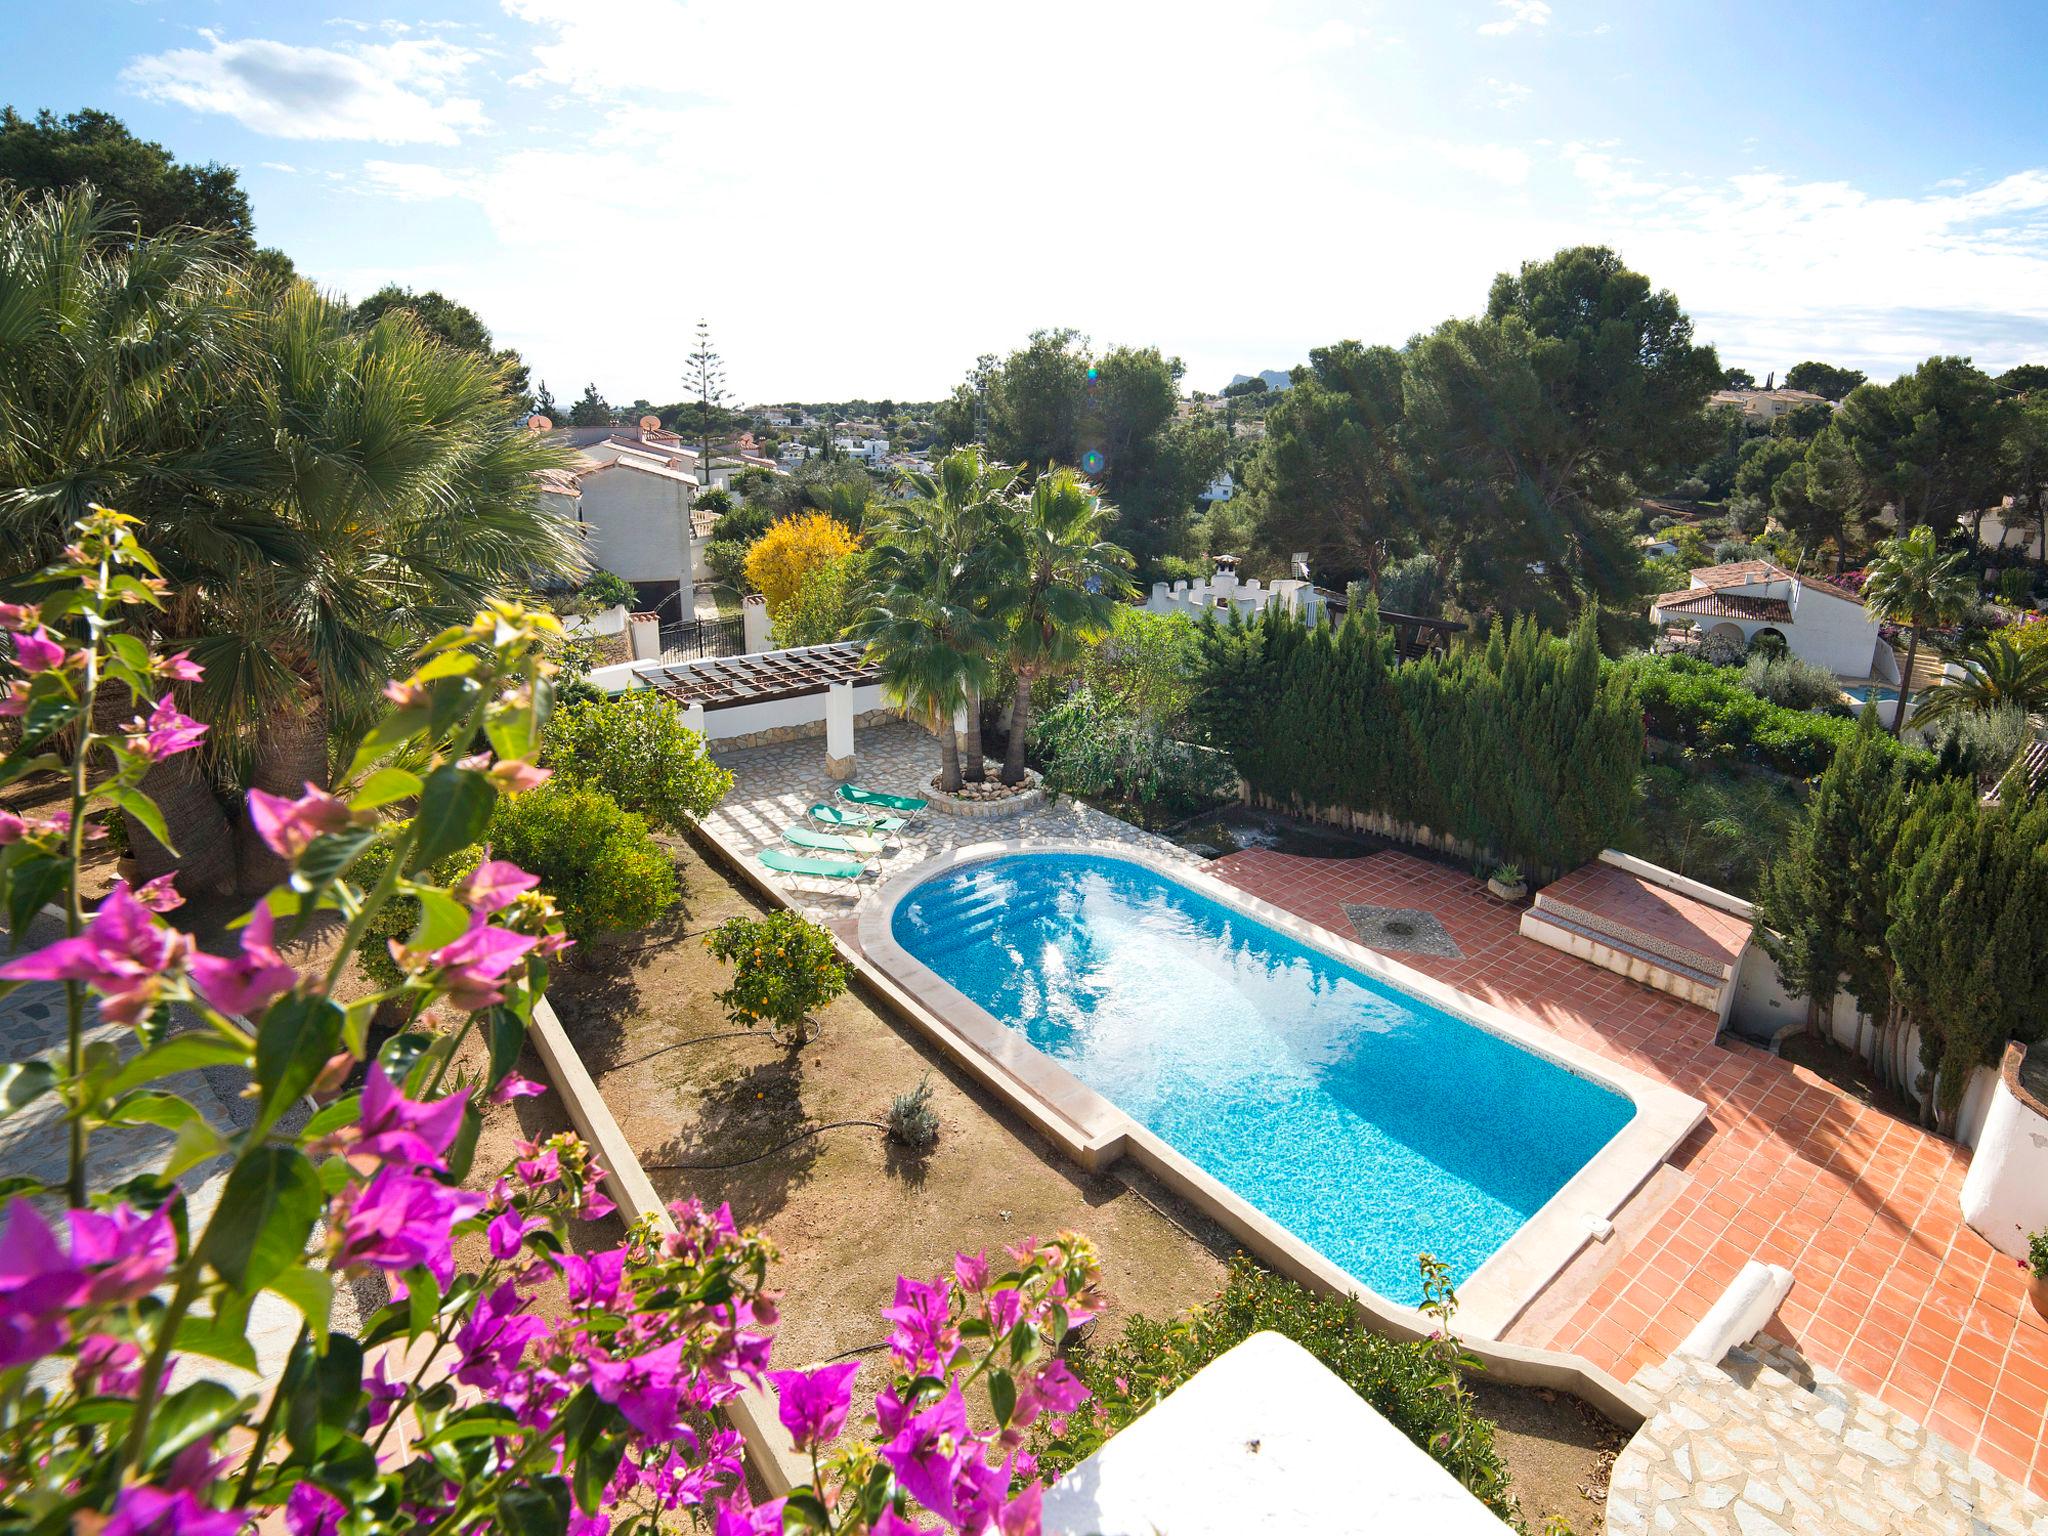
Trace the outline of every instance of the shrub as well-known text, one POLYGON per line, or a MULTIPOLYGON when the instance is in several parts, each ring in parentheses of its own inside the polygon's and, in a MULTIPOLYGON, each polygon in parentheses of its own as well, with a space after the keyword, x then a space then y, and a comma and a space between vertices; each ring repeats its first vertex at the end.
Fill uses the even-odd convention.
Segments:
POLYGON ((818 645, 838 640, 852 621, 859 606, 866 579, 865 553, 857 550, 806 571, 795 593, 772 623, 773 644, 782 648, 818 645))
POLYGON ((2030 602, 2034 582, 2033 573, 2025 567, 2015 566, 2006 568, 2000 575, 1998 589, 2000 600, 2008 606, 2025 606, 2030 602))
MULTIPOLYGON (((381 988, 397 987, 404 976, 390 952, 390 941, 404 942, 415 932, 422 911, 416 898, 400 894, 372 913, 356 950, 356 962, 363 975, 381 988)), ((351 866, 351 877, 366 888, 373 887, 389 866, 394 836, 404 830, 404 823, 392 823, 385 837, 370 845, 351 866)), ((455 852, 412 876, 439 886, 452 886, 482 859, 479 845, 455 852)))
POLYGON ((1691 501, 1707 500, 1711 490, 1704 480, 1695 475, 1680 482, 1674 489, 1672 493, 1677 499, 1691 501))
POLYGON ((732 511, 736 504, 730 491, 716 486, 696 494, 693 504, 693 510, 700 510, 712 513, 716 517, 722 517, 732 511))
POLYGON ((746 555, 745 570, 748 582, 765 597, 770 616, 774 618, 797 591, 806 572, 855 551, 858 540, 839 519, 823 513, 813 512, 776 521, 753 545, 746 555))
POLYGON ((745 567, 749 546, 748 542, 714 537, 704 545, 702 553, 704 565, 716 582, 732 588, 743 594, 749 590, 745 567))
POLYGON ((1686 753, 1680 761, 1650 765, 1643 774, 1644 811, 1639 820, 1639 841, 1629 847, 1652 862, 1742 897, 1752 897, 1766 861, 1784 846, 1803 815, 1803 787, 1778 774, 1702 762, 1686 753))
MULTIPOLYGON (((1762 698, 1741 683, 1740 675, 1688 657, 1638 655, 1611 666, 1631 679, 1651 734, 1691 747, 1703 757, 1740 754, 1795 777, 1808 778, 1823 772, 1840 747, 1856 733, 1853 719, 1782 707, 1762 698)), ((1927 755, 1907 748, 1909 756, 1924 763, 1927 755)), ((1901 750, 1885 736, 1887 753, 1901 750)))
POLYGON ((892 1098, 887 1117, 888 1134, 901 1144, 915 1151, 924 1151, 936 1144, 940 1128, 937 1114, 930 1107, 932 1092, 929 1076, 925 1075, 916 1087, 892 1098))
POLYGON ((749 545, 764 534, 774 519, 775 511, 770 505, 750 503, 725 509, 713 524, 711 535, 714 541, 738 542, 742 545, 749 545))
POLYGON ((1137 806, 1156 806, 1168 814, 1191 813, 1229 794, 1237 775, 1225 754, 1177 740, 1083 686, 1036 720, 1032 737, 1044 782, 1053 789, 1073 795, 1113 799, 1137 806))
POLYGON ((1743 687, 1772 703, 1790 709, 1844 713, 1840 684, 1828 669, 1792 657, 1761 654, 1759 647, 1752 647, 1752 653, 1743 668, 1740 680, 1743 687))
MULTIPOLYGON (((1320 1295, 1266 1271, 1240 1255, 1232 1263, 1224 1288, 1214 1301, 1168 1323, 1131 1316, 1116 1342, 1071 1349, 1068 1358, 1098 1405, 1069 1417, 1061 1428, 1044 1422, 1031 1445, 1044 1474, 1063 1474, 1217 1357, 1257 1332, 1275 1331, 1298 1343, 1503 1519, 1519 1517, 1507 1468, 1494 1446, 1494 1426, 1477 1413, 1461 1376, 1476 1365, 1451 1336, 1399 1342, 1366 1330, 1349 1298, 1320 1295)), ((1432 1307, 1447 1326, 1455 1301, 1435 1264, 1423 1261, 1432 1307)))
POLYGON ((500 801, 489 828, 492 853, 540 876, 542 889, 555 899, 568 934, 577 940, 648 926, 675 905, 681 892, 671 857, 653 839, 644 820, 595 787, 551 782, 525 795, 500 801))
POLYGON ((705 756, 702 738, 683 724, 681 713, 672 702, 650 690, 637 689, 592 700, 581 700, 556 709, 545 728, 540 760, 564 784, 594 787, 660 829, 678 831, 716 806, 732 786, 732 775, 705 756))
POLYGON ((1739 637, 1719 632, 1709 632, 1702 635, 1696 653, 1700 660, 1715 667, 1733 667, 1741 664, 1747 656, 1747 647, 1739 637))
POLYGON ((837 956, 830 932, 786 908, 760 918, 730 917, 706 937, 706 947, 715 957, 734 966, 731 985, 715 994, 731 1022, 749 1029, 762 1022, 794 1033, 796 1044, 803 1044, 809 1016, 845 991, 850 973, 837 956))
POLYGON ((2003 773, 2033 738, 2026 710, 2016 705, 1996 709, 1958 711, 1937 722, 1927 734, 1928 744, 1941 762, 1980 779, 1994 779, 2003 773))
POLYGON ((1174 734, 1183 729, 1194 690, 1199 686, 1202 659, 1194 627, 1180 616, 1149 613, 1140 608, 1118 605, 1109 634, 1087 651, 1079 670, 1079 681, 1121 713, 1174 734))
POLYGON ((1443 597, 1442 584, 1436 557, 1427 553, 1419 553, 1392 563, 1381 573, 1378 604, 1386 611, 1421 616, 1436 616, 1441 613, 1443 597))
POLYGON ((2033 1232, 2029 1238, 2029 1257, 2027 1266, 2033 1276, 2040 1279, 2048 1280, 2048 1230, 2033 1232))
POLYGON ((1729 523, 1738 533, 1752 537, 1763 533, 1768 523, 1769 509, 1761 499, 1747 495, 1737 495, 1727 500, 1726 510, 1729 523))
POLYGON ((598 570, 591 575, 578 592, 578 598, 587 603, 595 611, 607 610, 622 605, 630 610, 637 607, 637 598, 634 588, 622 578, 607 570, 598 570))

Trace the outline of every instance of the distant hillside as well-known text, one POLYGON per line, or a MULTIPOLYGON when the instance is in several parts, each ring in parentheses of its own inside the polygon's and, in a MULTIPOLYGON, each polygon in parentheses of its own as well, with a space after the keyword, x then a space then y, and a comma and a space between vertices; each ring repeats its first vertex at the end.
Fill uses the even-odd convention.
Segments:
MULTIPOLYGON (((1283 369, 1263 370, 1256 376, 1265 382, 1269 390, 1276 391, 1288 388, 1291 382, 1290 371, 1283 369)), ((1248 381, 1253 375, 1234 374, 1226 388, 1248 381)))

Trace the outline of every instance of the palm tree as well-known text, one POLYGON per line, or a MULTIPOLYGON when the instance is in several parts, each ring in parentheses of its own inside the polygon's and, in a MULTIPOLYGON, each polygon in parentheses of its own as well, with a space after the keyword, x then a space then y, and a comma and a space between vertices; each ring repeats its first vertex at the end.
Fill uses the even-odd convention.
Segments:
MULTIPOLYGON (((932 544, 948 568, 947 585, 953 604, 976 619, 982 632, 995 634, 1017 589, 1011 507, 1018 476, 1009 467, 983 457, 977 448, 963 448, 942 459, 933 472, 913 471, 902 479, 915 512, 909 523, 897 522, 898 535, 911 528, 917 538, 932 544)), ((991 676, 985 657, 970 668, 960 708, 965 709, 966 727, 959 748, 963 779, 981 783, 986 777, 980 718, 980 697, 991 676)), ((950 716, 939 726, 943 735, 953 731, 950 716)))
POLYGON ((1980 640, 1963 660, 1963 677, 1945 681, 1927 692, 1916 716, 1916 724, 1931 724, 1958 714, 2016 707, 2035 718, 2048 706, 2048 644, 2018 645, 2006 634, 1995 634, 1980 640))
POLYGON ((1113 511, 1070 469, 1048 470, 1034 485, 1017 518, 1016 539, 1021 579, 1014 620, 1007 634, 1009 661, 1018 678, 1001 781, 1013 785, 1023 781, 1033 682, 1066 670, 1078 661, 1086 645, 1109 633, 1118 597, 1129 588, 1126 574, 1133 562, 1130 553, 1100 537, 1113 520, 1113 511))
MULTIPOLYGON (((238 833, 214 790, 297 792, 303 780, 327 783, 330 735, 345 738, 365 724, 382 687, 420 639, 471 615, 482 598, 542 576, 578 576, 587 565, 575 530, 539 504, 533 476, 561 458, 508 413, 499 363, 433 341, 405 311, 391 311, 364 327, 305 284, 253 283, 206 238, 175 235, 118 249, 92 196, 87 192, 37 203, 15 198, 0 213, 0 522, 7 571, 32 570, 90 500, 142 517, 141 536, 163 563, 172 598, 157 621, 163 640, 191 650, 207 671, 185 704, 213 727, 203 776, 188 755, 161 766, 151 784, 174 838, 181 883, 203 890, 271 883, 272 859, 244 825, 238 833)), ((170 852, 131 825, 137 857, 151 875, 173 867, 170 852)))
POLYGON ((1912 676, 1923 629, 1959 618, 1974 596, 1974 585, 1969 575, 1959 570, 1964 557, 1961 552, 1943 554, 1938 548, 1931 528, 1922 524, 1906 536, 1885 540, 1869 564, 1863 593, 1869 609, 1882 621, 1903 625, 1910 631, 1909 652, 1890 731, 1896 738, 1901 731, 1912 689, 1912 676))

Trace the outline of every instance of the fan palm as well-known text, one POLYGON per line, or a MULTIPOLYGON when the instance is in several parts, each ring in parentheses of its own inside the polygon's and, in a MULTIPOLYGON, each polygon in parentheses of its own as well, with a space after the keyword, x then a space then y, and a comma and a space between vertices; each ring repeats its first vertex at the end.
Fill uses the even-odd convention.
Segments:
POLYGON ((1118 596, 1129 588, 1126 574, 1133 562, 1129 552, 1101 538, 1114 513, 1071 469, 1049 470, 1036 481, 1016 520, 1016 551, 1021 579, 1012 624, 1007 634, 1009 660, 1018 678, 1001 781, 1013 785, 1023 781, 1026 740, 1030 726, 1032 685, 1037 679, 1067 670, 1078 661, 1086 645, 1109 633, 1118 596))
POLYGON ((2008 636, 1996 633, 1981 640, 1963 660, 1963 676, 1940 683, 1925 694, 1916 716, 1916 724, 1932 724, 1959 714, 2017 708, 2036 718, 2048 705, 2048 645, 2018 645, 2008 636))
MULTIPOLYGON (((434 341, 402 310, 356 329, 346 310, 302 284, 253 286, 203 238, 175 236, 115 250, 89 194, 37 204, 9 203, 0 235, 0 401, 6 419, 0 522, 23 569, 63 540, 78 509, 95 500, 139 515, 173 590, 159 624, 165 641, 190 648, 207 671, 186 706, 213 725, 208 765, 214 785, 296 792, 302 780, 327 781, 329 736, 359 729, 383 686, 422 637, 471 615, 482 598, 537 577, 578 575, 586 566, 576 531, 539 504, 533 475, 560 458, 507 412, 499 365, 434 341)), ((177 758, 152 783, 180 851, 180 883, 214 889, 270 883, 270 855, 244 828, 238 838, 208 783, 177 758)), ((172 867, 169 852, 132 827, 137 856, 150 874, 172 867)))
POLYGON ((1870 611, 1883 621, 1903 625, 1909 630, 1909 652, 1890 731, 1896 738, 1905 718, 1912 689, 1912 676, 1923 629, 1954 620, 1967 608, 1975 593, 1970 576, 1959 569, 1964 558, 1961 552, 1943 554, 1937 546, 1932 529, 1923 525, 1904 536, 1884 541, 1868 565, 1863 594, 1870 611))
MULTIPOLYGON (((967 447, 946 456, 932 470, 907 473, 902 483, 909 496, 910 516, 896 519, 894 531, 932 545, 948 567, 947 585, 953 605, 977 618, 981 645, 998 632, 1017 588, 1011 507, 1017 478, 1015 471, 967 447)), ((991 677, 985 655, 968 669, 965 695, 959 707, 965 710, 966 727, 959 748, 963 779, 975 783, 985 779, 979 696, 991 677)), ((949 723, 941 726, 942 734, 953 729, 949 723)))

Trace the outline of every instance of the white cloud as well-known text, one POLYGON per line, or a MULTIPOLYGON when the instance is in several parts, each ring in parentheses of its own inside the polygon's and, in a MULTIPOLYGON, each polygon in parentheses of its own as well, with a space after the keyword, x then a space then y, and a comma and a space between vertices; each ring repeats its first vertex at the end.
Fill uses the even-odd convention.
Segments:
POLYGON ((1493 105, 1498 109, 1504 110, 1520 105, 1532 95, 1531 88, 1519 82, 1489 77, 1482 83, 1491 96, 1493 105))
POLYGON ((229 40, 202 30, 207 47, 178 49, 136 60, 123 72, 122 81, 143 97, 231 117, 256 132, 285 139, 367 141, 388 144, 457 144, 462 134, 488 126, 481 104, 472 96, 454 94, 478 54, 442 41, 408 40, 332 48, 299 46, 261 39, 229 40))
POLYGON ((1438 146, 1438 151, 1450 164, 1505 187, 1521 187, 1527 183, 1531 170, 1531 157, 1523 149, 1495 144, 1446 144, 1438 146))
POLYGON ((1539 28, 1548 25, 1552 16, 1551 6, 1544 0, 1497 0, 1497 8, 1506 13, 1501 18, 1480 25, 1477 30, 1481 35, 1492 36, 1509 35, 1522 27, 1539 28))
POLYGON ((407 202, 428 201, 449 198, 475 198, 478 194, 476 180, 470 176, 454 174, 434 166, 418 163, 372 160, 365 162, 363 169, 369 190, 407 202))

